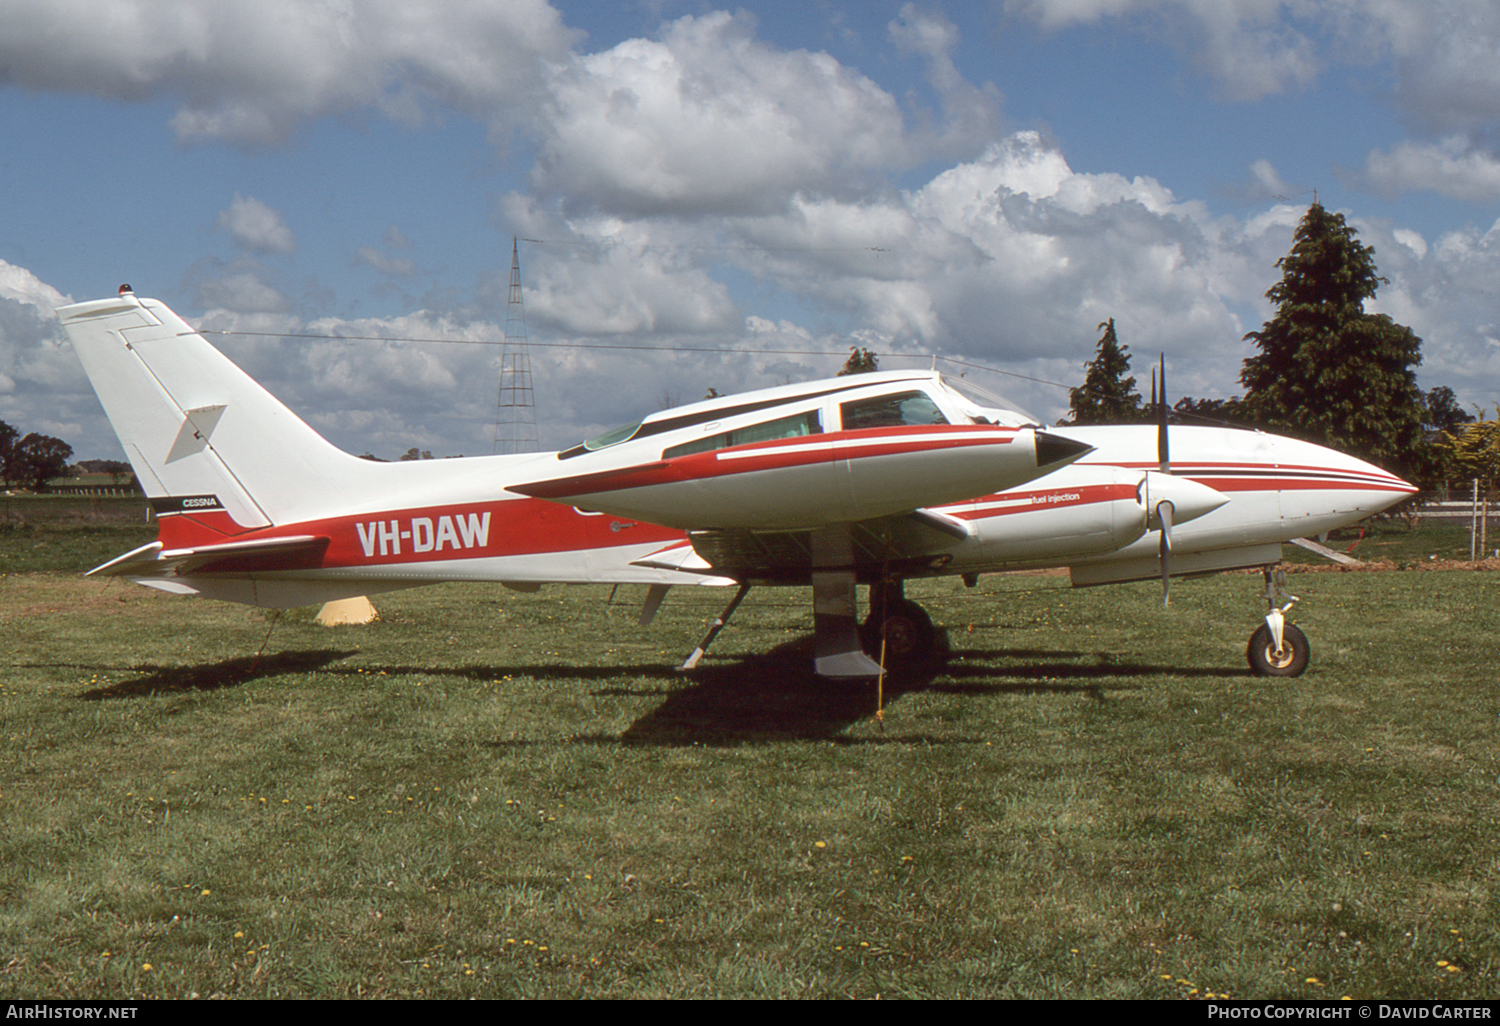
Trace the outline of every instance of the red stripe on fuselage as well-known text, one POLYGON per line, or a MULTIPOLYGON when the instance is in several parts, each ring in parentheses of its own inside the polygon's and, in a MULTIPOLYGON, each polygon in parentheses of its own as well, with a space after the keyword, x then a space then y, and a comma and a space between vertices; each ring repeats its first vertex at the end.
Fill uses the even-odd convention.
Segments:
POLYGON ((664 544, 685 539, 684 532, 626 518, 588 514, 544 500, 519 499, 494 502, 389 510, 285 524, 269 528, 228 533, 218 528, 239 528, 226 514, 163 517, 160 536, 166 549, 184 549, 224 543, 228 538, 240 542, 304 535, 327 536, 331 541, 318 566, 324 568, 390 565, 443 560, 489 558, 608 548, 641 544, 664 544))
MULTIPOLYGON (((1316 488, 1385 490, 1413 494, 1416 489, 1398 477, 1377 469, 1369 471, 1324 466, 1275 463, 1185 461, 1173 463, 1171 473, 1220 490, 1284 490, 1316 488)), ((1141 461, 1109 464, 1139 471, 1157 471, 1160 465, 1141 461)), ((1104 465, 1079 462, 1076 466, 1104 465)))

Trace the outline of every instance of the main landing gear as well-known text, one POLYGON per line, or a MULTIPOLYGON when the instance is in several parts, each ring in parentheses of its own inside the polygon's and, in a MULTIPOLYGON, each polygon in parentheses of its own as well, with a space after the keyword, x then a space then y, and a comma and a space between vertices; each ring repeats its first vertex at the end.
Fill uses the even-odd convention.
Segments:
MULTIPOLYGON (((882 657, 886 667, 917 665, 930 659, 936 651, 938 634, 928 614, 919 604, 905 598, 901 581, 875 583, 870 589, 870 611, 858 630, 858 644, 867 654, 871 677, 878 673, 882 657)), ((683 672, 695 669, 710 645, 727 623, 750 589, 750 584, 742 584, 722 613, 713 622, 707 634, 680 668, 683 672)), ((863 674, 845 673, 834 676, 859 676, 863 674)))
POLYGON ((1259 676, 1294 677, 1301 675, 1307 667, 1311 654, 1309 641, 1298 627, 1285 621, 1285 614, 1298 601, 1298 597, 1285 592, 1285 571, 1268 566, 1263 568, 1268 612, 1264 623, 1252 634, 1247 649, 1247 658, 1252 672, 1259 676), (1278 606, 1278 601, 1287 600, 1284 605, 1278 606))
POLYGON ((882 656, 882 644, 885 665, 913 665, 929 660, 935 652, 937 632, 929 616, 921 606, 905 597, 903 581, 874 582, 870 587, 870 610, 861 628, 862 641, 867 652, 878 661, 882 656))

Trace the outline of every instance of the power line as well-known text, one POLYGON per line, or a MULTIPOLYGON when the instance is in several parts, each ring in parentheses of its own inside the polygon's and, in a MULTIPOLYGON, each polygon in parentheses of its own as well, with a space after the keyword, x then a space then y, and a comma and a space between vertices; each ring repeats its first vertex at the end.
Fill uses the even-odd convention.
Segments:
MULTIPOLYGON (((740 348, 720 346, 658 346, 611 343, 561 342, 541 342, 529 339, 528 346, 539 348, 575 349, 636 352, 811 356, 847 357, 847 350, 780 349, 776 348, 740 348)), ((201 334, 328 341, 399 342, 434 344, 506 346, 505 340, 349 335, 331 335, 314 333, 200 329, 201 334)), ((931 359, 961 367, 983 371, 1051 387, 1069 389, 1073 387, 1066 384, 942 355, 888 353, 887 358, 931 359)))
POLYGON ((520 237, 519 241, 550 247, 607 252, 615 247, 635 252, 780 253, 888 253, 910 247, 880 246, 775 246, 756 244, 715 244, 666 243, 634 244, 617 239, 612 246, 597 241, 579 240, 554 240, 520 237))

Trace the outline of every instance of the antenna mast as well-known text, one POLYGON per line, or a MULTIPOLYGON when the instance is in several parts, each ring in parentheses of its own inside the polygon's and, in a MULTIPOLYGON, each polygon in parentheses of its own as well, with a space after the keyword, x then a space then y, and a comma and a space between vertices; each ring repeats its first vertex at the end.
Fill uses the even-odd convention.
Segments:
POLYGON ((533 452, 538 450, 538 434, 529 357, 529 343, 523 305, 517 240, 514 236, 505 330, 499 375, 494 443, 494 452, 501 454, 533 452))

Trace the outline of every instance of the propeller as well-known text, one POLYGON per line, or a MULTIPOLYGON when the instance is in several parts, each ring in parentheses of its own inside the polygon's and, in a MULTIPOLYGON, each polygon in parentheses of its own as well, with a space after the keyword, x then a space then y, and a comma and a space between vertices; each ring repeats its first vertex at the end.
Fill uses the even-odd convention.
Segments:
MULTIPOLYGON (((1164 475, 1170 474, 1170 460, 1168 434, 1164 353, 1161 355, 1159 369, 1160 390, 1158 394, 1158 370, 1153 368, 1152 379, 1152 403, 1157 421, 1158 433, 1157 440, 1159 471, 1164 475)), ((1170 500, 1166 499, 1154 504, 1154 512, 1160 523, 1161 535, 1159 549, 1164 608, 1170 605, 1170 568, 1172 545, 1172 527, 1174 507, 1170 500)))

